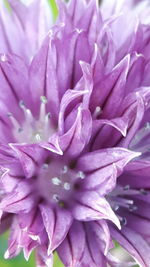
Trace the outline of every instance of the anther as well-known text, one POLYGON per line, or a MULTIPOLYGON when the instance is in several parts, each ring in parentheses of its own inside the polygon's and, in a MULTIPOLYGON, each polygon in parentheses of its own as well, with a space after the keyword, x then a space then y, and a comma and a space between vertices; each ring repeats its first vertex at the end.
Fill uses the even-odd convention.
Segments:
POLYGON ((47 98, 45 96, 41 96, 40 99, 42 103, 47 104, 47 98))
POLYGON ((63 175, 64 174, 68 172, 68 168, 65 164, 62 170, 63 175))
POLYGON ((46 114, 46 116, 49 120, 51 117, 51 113, 50 112, 46 114))
POLYGON ((146 122, 144 127, 146 131, 147 130, 150 130, 150 123, 148 122, 146 122))
POLYGON ((60 185, 61 184, 61 180, 57 177, 53 177, 52 179, 52 183, 55 185, 60 185))
POLYGON ((132 212, 137 210, 138 208, 138 207, 134 205, 130 205, 129 207, 129 211, 131 211, 132 212))
POLYGON ((93 118, 96 119, 102 112, 102 110, 100 106, 97 106, 95 109, 94 113, 93 114, 93 118))
POLYGON ((25 106, 25 104, 23 100, 20 100, 19 102, 19 106, 22 108, 26 107, 25 106))
POLYGON ((35 140, 36 138, 37 142, 40 142, 41 141, 41 137, 39 133, 35 135, 35 140))
POLYGON ((19 133, 23 131, 23 128, 19 127, 18 130, 19 133))
POLYGON ((47 170, 49 166, 48 164, 44 163, 42 167, 42 169, 47 170))
POLYGON ((8 112, 7 115, 8 117, 12 117, 13 116, 12 113, 8 112))
POLYGON ((140 189, 140 193, 143 195, 147 195, 149 193, 144 189, 140 189))
POLYGON ((77 177, 83 179, 85 178, 85 174, 81 171, 80 170, 77 174, 77 177))
POLYGON ((116 205, 116 207, 115 205, 113 209, 115 210, 113 211, 118 211, 120 207, 118 206, 120 205, 116 205))
POLYGON ((125 226, 126 224, 127 226, 127 219, 124 217, 123 216, 120 220, 121 225, 125 226))
POLYGON ((6 62, 7 60, 7 58, 5 54, 2 54, 0 58, 2 62, 6 62))
POLYGON ((129 190, 130 189, 130 185, 125 185, 123 189, 125 191, 129 190))
POLYGON ((71 187, 70 184, 66 182, 65 184, 64 182, 64 189, 66 190, 70 190, 71 187))
POLYGON ((56 200, 54 201, 59 202, 59 196, 56 194, 53 195, 53 200, 56 200))

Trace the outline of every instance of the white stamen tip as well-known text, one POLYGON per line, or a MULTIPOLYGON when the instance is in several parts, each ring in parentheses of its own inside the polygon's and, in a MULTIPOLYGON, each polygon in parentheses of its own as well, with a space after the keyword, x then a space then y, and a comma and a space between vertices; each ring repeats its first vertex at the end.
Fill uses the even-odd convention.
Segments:
POLYGON ((82 179, 86 178, 85 177, 85 174, 81 171, 79 171, 77 175, 77 177, 81 178, 82 179))
POLYGON ((47 98, 45 96, 41 96, 40 99, 42 103, 46 104, 47 102, 47 98))
POLYGON ((81 33, 83 32, 83 29, 75 28, 75 31, 80 34, 81 33))
POLYGON ((68 172, 68 167, 65 165, 62 170, 62 174, 63 172, 64 174, 68 172))
POLYGON ((55 185, 60 185, 61 184, 61 180, 57 177, 53 177, 52 179, 52 183, 55 185))
POLYGON ((42 169, 46 170, 47 168, 48 170, 49 165, 45 163, 44 165, 43 163, 42 169))
POLYGON ((35 138, 38 142, 41 141, 41 137, 39 133, 35 135, 35 138))
POLYGON ((21 108, 25 107, 25 104, 23 100, 21 100, 19 101, 19 105, 21 108))
POLYGON ((59 196, 56 194, 53 195, 53 200, 56 200, 54 201, 59 202, 59 196))
POLYGON ((3 54, 3 56, 2 54, 0 58, 2 62, 6 62, 7 60, 7 58, 5 54, 3 54))
POLYGON ((147 122, 144 127, 146 129, 144 130, 149 130, 150 128, 150 123, 148 122, 147 122))
POLYGON ((66 182, 65 184, 64 182, 64 189, 66 190, 70 190, 71 187, 70 184, 66 182))
POLYGON ((95 109, 93 116, 95 119, 102 113, 102 110, 100 106, 97 106, 95 109))

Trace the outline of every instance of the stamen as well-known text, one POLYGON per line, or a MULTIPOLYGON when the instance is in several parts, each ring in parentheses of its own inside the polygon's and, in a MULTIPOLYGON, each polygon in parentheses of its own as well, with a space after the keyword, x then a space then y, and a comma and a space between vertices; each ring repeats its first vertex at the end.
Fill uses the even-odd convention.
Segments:
POLYGON ((41 96, 40 100, 41 100, 40 110, 39 121, 42 122, 45 120, 46 112, 46 108, 47 100, 45 96, 41 96))
POLYGON ((17 130, 17 128, 19 133, 19 128, 20 130, 21 129, 20 125, 16 119, 15 119, 11 113, 8 113, 7 115, 10 119, 12 123, 15 130, 17 130))
POLYGON ((25 108, 25 104, 23 100, 20 100, 19 103, 20 108, 23 108, 21 109, 25 108))
POLYGON ((128 225, 127 224, 127 219, 124 217, 120 217, 119 215, 119 219, 122 226, 128 225))
POLYGON ((40 99, 42 103, 47 104, 47 98, 45 96, 41 96, 40 99))
POLYGON ((114 211, 118 211, 120 207, 118 206, 120 205, 115 205, 113 208, 114 211))
POLYGON ((147 138, 147 137, 150 133, 150 123, 148 122, 147 122, 144 127, 140 129, 133 139, 130 145, 130 149, 137 150, 141 152, 145 152, 148 151, 149 147, 146 145, 143 146, 143 144, 142 140, 145 138, 147 138))
POLYGON ((35 136, 35 139, 38 141, 36 142, 40 142, 42 140, 40 134, 38 132, 35 136))
POLYGON ((31 109, 25 109, 27 108, 24 109, 25 113, 26 121, 27 125, 29 125, 31 127, 34 120, 35 120, 30 110, 31 109))
POLYGON ((134 205, 130 205, 129 207, 129 211, 131 211, 132 212, 137 210, 138 208, 138 207, 134 205))
POLYGON ((2 62, 6 62, 7 60, 7 58, 5 54, 2 54, 0 57, 0 58, 2 62))
POLYGON ((64 189, 66 190, 70 190, 71 187, 69 183, 67 182, 65 183, 64 184, 64 189))
POLYGON ((84 172, 80 171, 77 173, 77 177, 81 179, 84 179, 85 177, 85 176, 84 172))
POLYGON ((64 174, 68 172, 68 168, 65 164, 62 170, 63 175, 64 174))
POLYGON ((130 185, 125 185, 127 186, 124 186, 123 190, 124 188, 124 191, 128 191, 130 189, 130 185))
POLYGON ((145 130, 150 130, 150 123, 148 122, 146 122, 145 127, 144 125, 145 130))
POLYGON ((59 196, 56 194, 53 195, 53 200, 56 200, 54 201, 59 202, 59 196))
POLYGON ((111 201, 113 206, 116 207, 117 206, 126 208, 130 208, 128 207, 134 204, 134 201, 133 200, 125 199, 124 198, 115 196, 116 197, 111 197, 111 201))
POLYGON ((55 185, 60 185, 61 184, 61 180, 57 177, 53 177, 52 179, 52 183, 55 185))
POLYGON ((49 165, 45 163, 44 163, 42 167, 42 169, 47 170, 49 167, 49 165))
POLYGON ((40 100, 41 100, 40 110, 39 119, 36 119, 33 115, 30 109, 27 108, 23 100, 19 100, 19 105, 23 112, 25 118, 23 124, 20 126, 16 119, 15 119, 11 113, 7 113, 10 118, 14 126, 14 130, 13 132, 14 136, 18 142, 37 143, 43 141, 47 141, 49 137, 54 131, 53 126, 49 120, 51 116, 50 112, 46 114, 46 106, 47 100, 45 96, 41 96, 40 100))
POLYGON ((149 193, 144 189, 140 189, 140 193, 143 195, 147 195, 149 193))
POLYGON ((100 106, 97 106, 95 109, 94 113, 93 114, 93 118, 96 119, 102 112, 102 110, 100 106))

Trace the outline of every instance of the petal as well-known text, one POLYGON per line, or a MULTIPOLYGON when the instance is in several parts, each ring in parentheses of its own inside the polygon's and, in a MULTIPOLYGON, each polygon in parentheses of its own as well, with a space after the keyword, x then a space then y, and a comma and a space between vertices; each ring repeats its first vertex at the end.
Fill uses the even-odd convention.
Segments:
POLYGON ((98 243, 101 248, 101 251, 105 254, 103 255, 107 255, 108 252, 111 247, 112 249, 113 243, 112 245, 112 240, 111 240, 109 228, 106 222, 104 221, 106 220, 98 220, 100 221, 90 222, 90 227, 93 233, 94 235, 95 233, 95 237, 98 243))
POLYGON ((63 152, 60 147, 59 142, 59 136, 56 134, 58 133, 54 134, 49 138, 49 139, 47 143, 42 142, 40 145, 40 147, 44 148, 49 151, 50 151, 59 155, 63 155, 63 152))
POLYGON ((76 118, 74 123, 72 126, 64 135, 60 136, 60 148, 61 146, 62 150, 66 150, 66 153, 71 157, 76 157, 81 153, 88 142, 90 138, 92 129, 92 120, 90 112, 79 107, 78 110, 76 118))
POLYGON ((45 151, 39 146, 35 144, 31 145, 21 144, 9 144, 15 153, 16 151, 16 157, 20 160, 24 173, 27 178, 30 178, 36 174, 37 170, 39 165, 43 163, 47 155, 47 152, 43 152, 45 151))
POLYGON ((110 229, 112 237, 132 255, 135 259, 142 267, 146 267, 150 265, 150 247, 142 237, 142 236, 137 233, 129 228, 127 227, 123 227, 121 231, 122 232, 119 232, 115 229, 111 227, 110 229))
POLYGON ((88 191, 83 192, 76 195, 75 205, 74 203, 73 211, 73 215, 75 219, 83 221, 90 221, 104 219, 110 220, 117 225, 117 226, 120 230, 120 224, 119 220, 111 208, 109 204, 104 197, 99 196, 96 192, 88 191))
POLYGON ((24 63, 19 57, 10 55, 5 55, 5 60, 0 60, 0 80, 1 84, 0 93, 1 91, 0 97, 0 101, 3 102, 4 109, 1 113, 1 117, 3 117, 5 122, 7 117, 7 123, 9 119, 7 116, 8 113, 12 113, 15 118, 19 121, 23 118, 22 113, 21 111, 20 113, 20 108, 19 104, 21 99, 27 103, 27 105, 30 104, 30 100, 28 96, 29 93, 27 85, 28 77, 28 72, 27 67, 24 63))
POLYGON ((17 222, 16 218, 14 218, 12 225, 10 234, 8 244, 8 248, 4 255, 5 260, 6 259, 11 258, 16 256, 20 253, 21 249, 21 247, 19 245, 21 236, 21 232, 17 222))
POLYGON ((59 116, 59 133, 62 135, 64 132, 64 126, 65 114, 66 110, 70 103, 79 98, 80 100, 80 97, 89 92, 86 90, 67 90, 65 94, 64 94, 62 99, 61 102, 59 116))
POLYGON ((82 223, 75 221, 72 225, 70 229, 68 234, 65 239, 57 249, 59 256, 66 267, 68 267, 73 266, 71 267, 79 266, 79 265, 81 262, 83 255, 85 247, 85 241, 86 243, 85 234, 84 228, 82 224, 82 223))
POLYGON ((20 181, 12 192, 8 193, 1 201, 0 205, 0 209, 1 209, 4 211, 12 213, 29 212, 32 208, 36 206, 37 202, 37 198, 34 193, 33 195, 32 189, 33 191, 33 183, 31 184, 29 184, 25 181, 20 181), (32 191, 32 194, 31 193, 32 191))
POLYGON ((139 160, 135 160, 134 162, 128 163, 130 164, 126 166, 125 171, 119 178, 118 182, 122 185, 124 186, 128 184, 132 187, 137 189, 146 188, 144 189, 149 189, 150 183, 149 179, 150 167, 149 161, 139 160))
POLYGON ((45 247, 41 246, 40 248, 39 246, 36 252, 36 265, 39 267, 45 267, 45 266, 49 267, 53 267, 53 254, 52 254, 48 256, 45 247))
POLYGON ((86 267, 96 267, 101 266, 106 267, 107 265, 106 259, 104 255, 101 250, 101 248, 95 237, 95 236, 90 228, 90 224, 89 223, 85 223, 87 224, 84 224, 84 227, 86 235, 86 245, 84 251, 83 257, 81 262, 81 266, 86 267))
POLYGON ((13 216, 12 215, 8 213, 4 213, 1 218, 0 227, 0 234, 2 234, 7 231, 10 227, 12 222, 13 216))
POLYGON ((112 71, 111 73, 105 76, 102 81, 100 79, 98 86, 95 88, 93 90, 91 99, 95 98, 95 108, 98 106, 103 107, 103 112, 101 116, 101 118, 106 119, 104 118, 110 119, 114 117, 117 113, 124 98, 125 94, 124 86, 125 86, 127 75, 129 68, 130 57, 128 54, 112 71), (115 104, 117 101, 117 105, 115 104))
POLYGON ((40 204, 41 215, 42 215, 44 225, 49 238, 48 255, 49 255, 55 250, 64 239, 66 236, 72 223, 72 217, 69 211, 68 211, 64 209, 53 209, 48 206, 49 205, 44 204, 40 204))
POLYGON ((113 256, 109 253, 107 256, 107 259, 111 267, 128 267, 135 266, 135 262, 125 262, 127 261, 123 262, 120 260, 119 260, 113 256))
POLYGON ((82 171, 89 172, 96 170, 96 169, 104 167, 109 165, 113 163, 116 163, 120 161, 120 168, 122 168, 132 159, 139 156, 140 154, 141 153, 134 152, 127 149, 121 148, 107 148, 109 149, 104 149, 93 152, 86 153, 85 155, 80 157, 77 165, 79 169, 82 168, 82 171), (89 163, 93 162, 92 163, 92 164, 89 163))
POLYGON ((56 117, 58 113, 59 107, 59 95, 56 72, 55 59, 56 55, 56 50, 55 46, 54 46, 50 36, 47 36, 42 45, 42 46, 37 54, 34 58, 32 62, 29 70, 30 78, 30 87, 31 93, 33 100, 35 103, 35 113, 37 107, 40 103, 40 97, 42 96, 46 96, 48 101, 47 105, 50 111, 54 117, 53 119, 56 120, 56 117), (31 89, 34 88, 34 90, 31 89), (52 92, 53 89, 53 94, 52 92))

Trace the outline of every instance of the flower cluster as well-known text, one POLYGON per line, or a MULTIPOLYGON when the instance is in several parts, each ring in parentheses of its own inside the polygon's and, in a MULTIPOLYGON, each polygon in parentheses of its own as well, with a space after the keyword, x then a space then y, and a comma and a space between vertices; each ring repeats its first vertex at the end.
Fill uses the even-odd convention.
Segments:
POLYGON ((150 114, 150 46, 149 1, 130 1, 127 6, 127 1, 120 0, 104 1, 100 8, 97 0, 70 0, 67 4, 62 0, 57 0, 59 15, 56 24, 52 26, 52 16, 47 0, 34 0, 28 7, 19 0, 3 0, 0 4, 0 131, 0 215, 1 219, 0 233, 10 229, 10 234, 7 251, 4 255, 6 259, 14 257, 22 250, 27 261, 31 253, 35 248, 37 266, 53 266, 53 252, 57 251, 65 267, 78 267, 133 266, 135 262, 121 262, 112 256, 110 251, 114 246, 113 240, 118 241, 142 267, 150 267, 150 152, 149 148, 150 132, 149 118, 150 114))

